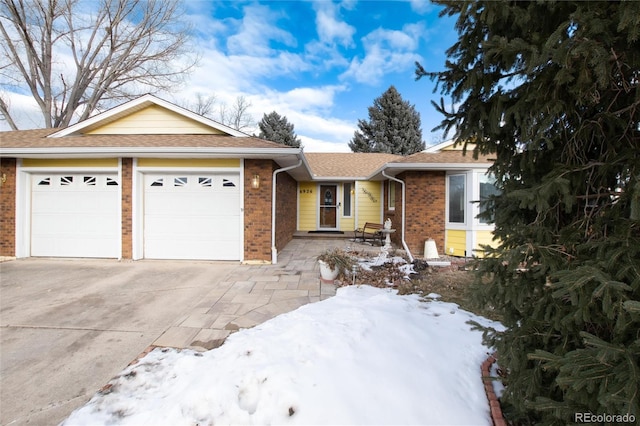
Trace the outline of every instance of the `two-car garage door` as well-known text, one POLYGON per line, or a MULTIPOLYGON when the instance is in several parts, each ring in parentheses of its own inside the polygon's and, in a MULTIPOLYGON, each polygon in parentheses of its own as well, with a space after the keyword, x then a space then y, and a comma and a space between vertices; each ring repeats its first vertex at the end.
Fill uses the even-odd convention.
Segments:
MULTIPOLYGON (((143 257, 153 259, 182 259, 237 260, 241 259, 241 198, 239 173, 202 173, 198 174, 178 173, 142 174, 142 205, 136 211, 141 215, 140 230, 143 257)), ((31 197, 31 256, 68 257, 94 257, 119 258, 121 250, 120 184, 116 173, 89 174, 62 173, 58 174, 32 174, 31 197)))

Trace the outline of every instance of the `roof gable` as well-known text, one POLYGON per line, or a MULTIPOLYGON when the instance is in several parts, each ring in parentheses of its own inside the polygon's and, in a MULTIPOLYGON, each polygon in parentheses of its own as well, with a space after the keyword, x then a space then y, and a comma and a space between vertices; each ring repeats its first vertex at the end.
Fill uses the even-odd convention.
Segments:
MULTIPOLYGON (((426 148, 423 152, 426 153, 436 153, 444 151, 463 151, 465 148, 465 143, 459 140, 451 139, 426 148)), ((466 151, 473 151, 475 144, 470 142, 466 144, 466 151)))
POLYGON ((117 120, 109 122, 100 126, 88 129, 83 133, 87 135, 148 134, 225 134, 225 133, 213 127, 209 126, 157 105, 152 105, 143 109, 136 111, 117 120))
POLYGON ((147 94, 89 118, 52 134, 47 137, 56 138, 89 134, 219 134, 240 137, 249 137, 244 133, 185 109, 155 96, 147 94))

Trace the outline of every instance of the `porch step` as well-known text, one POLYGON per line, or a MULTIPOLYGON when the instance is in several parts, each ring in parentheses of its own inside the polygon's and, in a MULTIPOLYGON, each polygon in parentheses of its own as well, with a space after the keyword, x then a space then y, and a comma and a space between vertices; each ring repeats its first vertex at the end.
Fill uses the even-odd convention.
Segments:
POLYGON ((324 232, 295 231, 292 238, 301 239, 299 238, 310 239, 351 239, 355 238, 353 231, 344 231, 344 233, 324 232))

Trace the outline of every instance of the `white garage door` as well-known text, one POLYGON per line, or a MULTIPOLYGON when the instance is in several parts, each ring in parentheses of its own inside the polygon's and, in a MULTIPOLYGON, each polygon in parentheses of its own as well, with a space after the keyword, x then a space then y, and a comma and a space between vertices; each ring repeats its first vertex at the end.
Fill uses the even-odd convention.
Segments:
POLYGON ((72 257, 95 257, 116 258, 120 257, 119 184, 116 174, 36 174, 32 175, 31 198, 31 256, 72 257))
POLYGON ((241 246, 241 225, 240 182, 239 173, 221 174, 145 174, 144 185, 144 257, 154 259, 240 260, 241 246))

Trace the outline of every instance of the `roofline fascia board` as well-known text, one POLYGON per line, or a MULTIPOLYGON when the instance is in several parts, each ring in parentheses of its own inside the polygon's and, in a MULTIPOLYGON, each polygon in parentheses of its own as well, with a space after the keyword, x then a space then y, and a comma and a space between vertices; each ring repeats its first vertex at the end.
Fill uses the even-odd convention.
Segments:
POLYGON ((73 147, 48 147, 46 148, 10 148, 0 150, 0 157, 37 158, 59 158, 73 156, 85 158, 115 157, 126 156, 139 157, 188 156, 193 155, 204 156, 209 155, 213 156, 224 155, 259 158, 266 155, 275 158, 285 156, 300 156, 302 152, 298 149, 284 148, 219 148, 197 147, 167 147, 161 148, 131 147, 89 147, 85 148, 73 147))
POLYGON ((360 181, 367 180, 367 176, 353 177, 346 177, 342 176, 336 177, 319 176, 321 177, 316 176, 312 176, 312 180, 315 181, 321 182, 350 181, 360 181))
POLYGON ((487 169, 492 165, 489 163, 481 163, 477 164, 469 163, 387 163, 365 178, 366 180, 371 179, 379 175, 383 172, 390 172, 393 170, 399 173, 406 171, 422 170, 433 171, 463 170, 482 169, 487 169))
POLYGON ((492 165, 489 163, 389 163, 385 169, 396 168, 410 170, 459 170, 479 168, 487 168, 492 165))
POLYGON ((112 108, 102 113, 93 116, 59 131, 46 136, 48 138, 58 138, 67 136, 95 124, 121 113, 141 105, 147 104, 147 106, 154 104, 170 110, 200 123, 216 129, 236 137, 249 137, 249 135, 225 125, 202 116, 164 100, 150 94, 147 94, 112 108))

